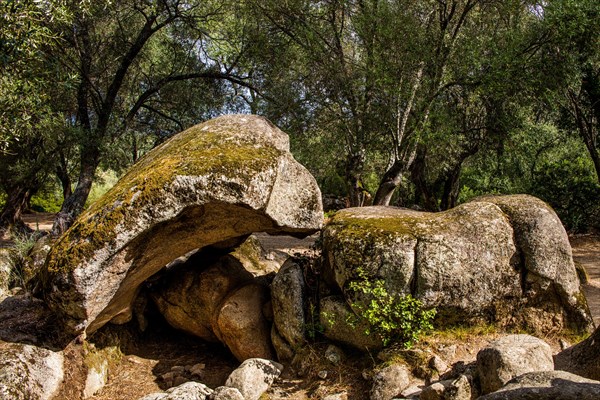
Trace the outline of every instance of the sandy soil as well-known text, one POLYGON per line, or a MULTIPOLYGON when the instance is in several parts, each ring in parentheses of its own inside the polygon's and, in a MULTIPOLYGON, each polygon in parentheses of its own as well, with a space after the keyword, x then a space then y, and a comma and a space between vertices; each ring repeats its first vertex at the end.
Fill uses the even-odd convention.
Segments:
POLYGON ((596 327, 600 326, 600 235, 577 235, 570 238, 573 251, 573 255, 574 261, 581 264, 586 270, 589 280, 587 284, 583 285, 584 290, 596 327))

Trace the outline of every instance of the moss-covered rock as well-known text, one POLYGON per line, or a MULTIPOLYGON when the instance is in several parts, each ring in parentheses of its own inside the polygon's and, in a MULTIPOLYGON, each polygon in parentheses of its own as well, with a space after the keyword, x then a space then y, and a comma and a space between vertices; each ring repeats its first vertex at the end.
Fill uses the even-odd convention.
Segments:
POLYGON ((506 196, 480 199, 441 213, 427 213, 392 207, 371 207, 347 209, 337 212, 323 232, 324 262, 324 275, 329 284, 342 292, 348 304, 359 314, 361 309, 353 305, 369 301, 349 283, 366 279, 383 281, 387 292, 393 295, 409 294, 421 301, 426 308, 437 307, 437 326, 464 323, 494 322, 507 326, 515 326, 542 332, 568 327, 589 330, 591 326, 590 314, 579 286, 568 240, 560 221, 546 204, 530 196, 506 196))
POLYGON ((310 173, 295 161, 289 151, 289 138, 264 118, 246 115, 231 115, 217 118, 189 129, 175 136, 146 155, 113 188, 78 219, 53 247, 48 257, 43 276, 46 296, 53 308, 62 315, 73 332, 94 331, 109 321, 122 322, 130 320, 131 304, 140 285, 148 278, 173 260, 193 250, 210 245, 233 247, 253 232, 305 235, 315 232, 322 225, 322 208, 319 189, 310 173))

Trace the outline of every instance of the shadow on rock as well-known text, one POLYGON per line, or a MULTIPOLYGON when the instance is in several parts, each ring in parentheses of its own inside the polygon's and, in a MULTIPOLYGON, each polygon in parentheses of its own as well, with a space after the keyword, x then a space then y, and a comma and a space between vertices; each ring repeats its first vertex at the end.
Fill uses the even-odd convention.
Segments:
POLYGON ((43 301, 28 294, 6 297, 0 304, 0 320, 2 323, 0 326, 0 339, 7 342, 22 343, 31 344, 53 350, 59 350, 64 349, 73 338, 65 336, 60 328, 60 323, 57 317, 46 305, 43 301))

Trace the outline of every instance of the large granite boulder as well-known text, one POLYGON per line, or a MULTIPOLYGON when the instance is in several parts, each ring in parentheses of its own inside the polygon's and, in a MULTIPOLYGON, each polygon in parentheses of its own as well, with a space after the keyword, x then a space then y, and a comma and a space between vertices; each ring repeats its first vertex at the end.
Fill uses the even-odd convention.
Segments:
POLYGON ((571 249, 564 229, 555 213, 543 202, 531 196, 516 195, 481 198, 441 213, 427 213, 392 207, 374 207, 352 208, 340 211, 334 216, 323 232, 324 261, 323 274, 332 287, 342 292, 347 303, 358 313, 362 294, 352 289, 351 282, 358 282, 362 279, 381 280, 390 295, 411 295, 419 299, 426 308, 437 307, 437 325, 461 323, 495 322, 507 326, 519 326, 542 332, 568 327, 590 331, 592 322, 588 307, 580 288, 572 257, 571 249))
POLYGON ((314 179, 306 169, 296 162, 289 151, 289 138, 264 118, 247 115, 230 115, 217 118, 189 129, 175 136, 146 155, 113 188, 78 219, 53 247, 48 256, 44 274, 46 298, 53 308, 61 314, 73 332, 92 332, 108 322, 122 323, 131 319, 131 305, 141 284, 171 261, 191 251, 208 246, 232 248, 253 232, 303 236, 313 233, 321 227, 323 217, 320 192, 314 179))

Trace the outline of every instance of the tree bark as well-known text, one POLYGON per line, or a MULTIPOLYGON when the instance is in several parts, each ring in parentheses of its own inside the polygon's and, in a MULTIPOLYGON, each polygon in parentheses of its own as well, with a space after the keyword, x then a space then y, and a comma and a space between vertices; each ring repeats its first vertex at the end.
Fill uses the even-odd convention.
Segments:
POLYGON ((29 233, 33 231, 26 225, 22 219, 22 215, 26 209, 30 199, 36 190, 23 187, 13 187, 8 190, 8 196, 4 207, 0 215, 0 230, 14 230, 18 232, 24 232, 29 233))
POLYGON ((345 173, 345 180, 348 187, 348 198, 350 207, 359 207, 364 205, 365 201, 366 192, 363 185, 361 177, 364 165, 364 152, 359 150, 349 155, 346 160, 345 173))
POLYGON ((447 210, 455 207, 457 202, 460 186, 459 184, 460 180, 460 175, 462 167, 462 161, 452 169, 444 181, 444 187, 441 201, 440 206, 440 210, 447 210))
POLYGON ((63 195, 63 202, 67 200, 72 194, 72 184, 71 179, 68 172, 68 168, 66 158, 61 153, 60 158, 60 162, 56 169, 56 174, 61 184, 63 195))
POLYGON ((373 203, 375 205, 389 205, 392 199, 392 197, 396 189, 401 183, 402 177, 405 172, 403 165, 399 160, 396 160, 389 169, 385 172, 375 195, 373 203))
POLYGON ((82 151, 80 172, 78 182, 75 190, 64 202, 59 213, 56 216, 52 229, 52 234, 59 235, 65 232, 72 224, 76 218, 80 215, 84 208, 93 183, 96 170, 99 164, 99 158, 100 154, 98 148, 93 145, 82 151))
POLYGON ((424 146, 418 146, 417 153, 415 159, 411 167, 411 180, 415 187, 415 200, 417 204, 421 203, 425 210, 433 212, 439 211, 439 208, 436 197, 427 184, 425 176, 426 166, 426 150, 424 146))

